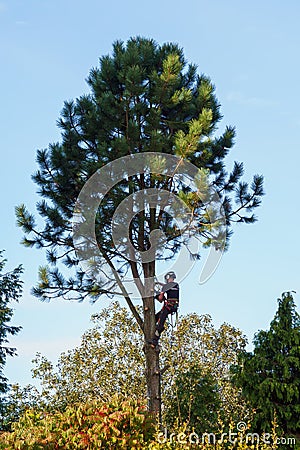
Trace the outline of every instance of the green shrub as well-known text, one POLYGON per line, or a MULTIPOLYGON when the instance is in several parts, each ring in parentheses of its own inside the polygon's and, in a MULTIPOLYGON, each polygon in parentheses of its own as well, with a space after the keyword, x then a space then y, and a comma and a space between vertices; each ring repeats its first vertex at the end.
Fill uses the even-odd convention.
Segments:
POLYGON ((37 412, 33 410, 27 410, 20 420, 13 425, 12 433, 5 432, 0 437, 0 449, 30 449, 34 450, 41 449, 91 449, 142 449, 148 440, 153 436, 154 430, 153 422, 146 412, 145 406, 134 400, 119 401, 116 397, 109 402, 105 403, 95 400, 82 404, 67 407, 65 412, 58 412, 54 414, 37 412))
MULTIPOLYGON (((145 405, 139 401, 131 399, 124 400, 114 397, 110 402, 95 400, 67 407, 64 412, 49 413, 28 409, 18 422, 14 423, 12 432, 5 432, 0 435, 0 450, 52 450, 61 449, 72 450, 79 449, 92 450, 96 449, 115 450, 194 450, 276 450, 292 448, 287 445, 283 447, 276 443, 277 437, 276 433, 277 425, 275 421, 271 426, 269 443, 264 443, 260 437, 259 442, 247 442, 247 435, 251 430, 251 423, 240 422, 239 425, 244 424, 244 428, 231 438, 229 432, 236 433, 239 428, 234 422, 230 423, 229 427, 219 418, 216 424, 216 439, 213 443, 208 436, 202 441, 204 435, 198 434, 198 442, 195 434, 188 423, 179 427, 174 426, 171 435, 155 428, 153 421, 147 412, 145 405), (224 438, 219 439, 225 431, 224 438), (190 433, 194 434, 192 440, 190 433)), ((293 449, 300 449, 296 445, 293 449)))

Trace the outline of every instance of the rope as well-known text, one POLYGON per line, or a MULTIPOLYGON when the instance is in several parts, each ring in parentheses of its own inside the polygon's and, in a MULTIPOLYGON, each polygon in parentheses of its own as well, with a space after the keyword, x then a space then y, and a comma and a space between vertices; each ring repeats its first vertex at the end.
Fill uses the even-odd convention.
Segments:
MULTIPOLYGON (((178 363, 174 365, 174 361, 172 355, 172 350, 173 344, 175 340, 174 331, 178 323, 178 308, 176 312, 177 313, 171 313, 168 317, 168 323, 171 327, 170 346, 170 368, 172 388, 175 390, 175 399, 177 406, 179 423, 182 423, 181 409, 180 407, 178 391, 178 387, 176 384, 175 378, 176 370, 176 366, 178 366, 178 363), (173 320, 173 315, 176 314, 175 323, 173 320)), ((177 358, 184 359, 184 355, 182 353, 181 344, 181 340, 180 336, 178 336, 178 340, 179 356, 177 351, 176 350, 177 356, 178 354, 177 358)))
POLYGON ((174 312, 168 315, 168 323, 171 327, 170 347, 172 348, 174 340, 174 329, 176 328, 178 321, 178 308, 175 314, 174 312), (173 324, 173 315, 176 314, 175 322, 173 324))

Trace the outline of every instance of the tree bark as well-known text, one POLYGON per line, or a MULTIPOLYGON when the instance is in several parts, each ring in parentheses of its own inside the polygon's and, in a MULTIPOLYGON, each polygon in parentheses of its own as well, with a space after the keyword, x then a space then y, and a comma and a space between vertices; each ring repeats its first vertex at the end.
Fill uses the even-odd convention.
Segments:
MULTIPOLYGON (((117 283, 121 290, 136 320, 144 334, 145 343, 144 347, 145 351, 146 367, 146 378, 148 405, 148 410, 160 424, 161 422, 161 379, 159 359, 159 348, 153 349, 148 343, 154 336, 156 328, 155 313, 154 286, 155 261, 144 264, 143 267, 145 278, 145 284, 142 290, 141 286, 137 286, 146 294, 152 293, 152 295, 143 296, 144 320, 143 322, 132 302, 112 262, 107 258, 106 260, 112 269, 117 283)), ((139 279, 138 274, 135 278, 139 279)))
POLYGON ((157 421, 161 424, 161 387, 160 382, 161 382, 159 358, 159 347, 153 348, 148 343, 149 340, 153 339, 156 328, 155 313, 154 284, 155 261, 144 264, 145 286, 145 293, 153 292, 151 296, 148 295, 143 298, 144 316, 145 357, 146 359, 146 379, 148 403, 149 412, 154 415, 157 421))
POLYGON ((150 413, 154 415, 161 424, 161 397, 160 376, 159 353, 158 346, 154 349, 146 342, 150 340, 154 337, 155 329, 155 316, 154 301, 153 297, 144 298, 144 328, 145 344, 146 370, 147 395, 148 399, 148 406, 150 413))

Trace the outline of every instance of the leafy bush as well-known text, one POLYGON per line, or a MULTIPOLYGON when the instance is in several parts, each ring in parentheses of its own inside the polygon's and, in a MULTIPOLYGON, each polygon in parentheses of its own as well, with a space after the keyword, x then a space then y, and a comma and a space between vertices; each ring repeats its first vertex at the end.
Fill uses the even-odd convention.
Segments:
MULTIPOLYGON (((218 419, 215 443, 208 434, 203 441, 203 435, 198 435, 186 425, 172 428, 173 434, 155 429, 153 421, 147 413, 144 405, 140 401, 129 399, 122 401, 115 396, 110 402, 95 400, 68 407, 64 412, 48 413, 42 413, 32 409, 27 411, 18 422, 14 423, 12 432, 5 432, 0 435, 0 450, 32 450, 81 449, 92 450, 96 449, 151 450, 238 450, 274 450, 282 448, 291 448, 287 446, 281 447, 276 442, 276 423, 273 423, 269 443, 261 441, 257 442, 247 439, 247 433, 251 431, 251 423, 245 423, 245 428, 236 434, 237 426, 232 423, 229 428, 218 419), (224 432, 224 438, 220 438, 224 432), (231 430, 233 435, 228 434, 231 430)), ((297 445, 293 449, 298 449, 297 445)))
POLYGON ((3 433, 0 439, 0 449, 30 449, 34 450, 41 449, 106 449, 110 448, 117 449, 142 449, 148 440, 153 436, 154 430, 153 423, 144 406, 137 401, 131 400, 120 401, 116 397, 106 404, 98 400, 94 400, 86 403, 68 407, 65 411, 52 414, 38 412, 34 410, 27 410, 20 420, 13 425, 13 431, 9 433, 3 433))

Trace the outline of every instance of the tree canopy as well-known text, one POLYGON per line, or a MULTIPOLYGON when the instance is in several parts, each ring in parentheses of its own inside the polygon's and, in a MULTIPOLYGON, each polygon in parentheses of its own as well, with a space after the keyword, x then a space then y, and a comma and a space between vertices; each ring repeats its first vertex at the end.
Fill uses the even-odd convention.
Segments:
MULTIPOLYGON (((41 354, 36 355, 32 372, 41 385, 40 393, 32 386, 22 387, 15 385, 11 392, 11 414, 12 420, 33 405, 41 410, 54 411, 64 411, 68 405, 95 399, 109 402, 114 395, 124 398, 128 397, 146 402, 146 385, 144 377, 145 366, 142 334, 138 326, 126 308, 120 306, 119 302, 113 302, 109 307, 105 308, 99 313, 92 316, 94 326, 83 334, 80 346, 61 354, 56 365, 41 354)), ((227 324, 223 324, 217 329, 208 315, 200 316, 194 313, 180 318, 175 331, 170 325, 162 337, 161 363, 164 369, 163 378, 165 388, 163 393, 164 419, 170 429, 176 421, 179 405, 179 424, 188 423, 191 427, 196 425, 197 417, 202 416, 202 426, 220 413, 226 422, 248 416, 248 411, 237 389, 232 387, 229 380, 229 370, 231 365, 237 362, 238 352, 244 349, 246 341, 241 331, 227 324), (207 388, 207 392, 201 396, 201 401, 195 397, 200 393, 187 388, 187 384, 191 387, 193 383, 207 388), (214 407, 209 403, 214 398, 214 407), (187 409, 186 400, 189 404, 189 413, 187 409), (199 409, 200 402, 204 407, 199 409), (203 417, 205 410, 207 414, 203 417)))
POLYGON ((7 272, 4 271, 5 265, 7 261, 3 256, 3 251, 0 251, 0 393, 6 392, 7 388, 7 379, 3 374, 3 369, 8 355, 12 356, 16 354, 16 349, 6 345, 9 342, 8 337, 16 334, 21 330, 21 326, 15 326, 9 325, 13 315, 13 310, 10 304, 13 301, 18 301, 21 295, 22 289, 22 282, 19 278, 23 271, 22 266, 19 266, 11 271, 7 272))
POLYGON ((7 261, 3 255, 3 251, 0 251, 0 397, 0 425, 1 429, 5 428, 7 422, 6 418, 7 414, 7 401, 5 395, 9 389, 8 380, 4 374, 4 369, 7 357, 16 355, 16 348, 9 346, 9 336, 15 335, 23 328, 19 326, 14 326, 10 324, 13 314, 13 309, 11 306, 11 301, 18 301, 21 295, 22 289, 22 282, 20 279, 23 269, 21 265, 10 271, 5 272, 5 266, 7 261))
POLYGON ((240 365, 234 367, 234 378, 236 385, 242 388, 243 393, 256 410, 255 420, 254 424, 259 431, 269 430, 275 417, 282 432, 287 433, 299 433, 300 427, 300 407, 299 403, 300 385, 300 317, 296 310, 296 306, 291 292, 286 292, 278 301, 278 309, 268 331, 260 331, 255 335, 253 352, 241 352, 240 357, 240 365))
MULTIPOLYGON (((45 222, 41 229, 23 204, 17 208, 18 222, 28 236, 22 241, 26 245, 46 248, 50 267, 61 261, 68 267, 78 267, 78 257, 72 237, 73 230, 71 224, 76 201, 84 185, 97 170, 106 167, 110 178, 116 176, 108 164, 122 157, 151 152, 177 157, 179 164, 172 174, 164 174, 165 160, 152 160, 152 173, 146 171, 127 177, 113 186, 100 206, 95 218, 95 231, 98 246, 106 264, 112 269, 114 276, 108 280, 104 275, 97 282, 80 269, 68 280, 56 269, 40 269, 40 285, 33 291, 38 297, 61 296, 76 292, 78 299, 89 295, 93 300, 114 290, 130 269, 141 293, 143 277, 155 276, 155 262, 160 258, 171 258, 187 240, 183 232, 179 232, 174 219, 166 209, 165 201, 156 197, 157 209, 146 204, 133 215, 129 228, 129 240, 135 251, 129 255, 122 245, 116 245, 113 238, 112 221, 114 211, 129 196, 146 189, 166 191, 180 197, 193 214, 188 226, 190 235, 199 235, 204 245, 220 248, 230 235, 232 223, 236 221, 250 223, 256 220, 253 211, 259 204, 263 192, 261 176, 255 176, 251 185, 241 180, 244 164, 236 162, 231 173, 227 173, 224 161, 234 142, 235 131, 233 127, 227 126, 222 134, 216 135, 218 125, 222 117, 212 82, 206 75, 198 75, 196 64, 188 64, 180 47, 171 43, 159 45, 151 39, 132 38, 125 44, 120 41, 114 42, 112 55, 100 57, 100 66, 92 69, 87 80, 90 92, 72 101, 66 101, 57 125, 62 129, 62 140, 37 153, 38 170, 33 177, 42 199, 37 206, 38 212, 45 222), (148 263, 141 264, 141 254, 151 248, 150 233, 154 230, 162 230, 166 237, 164 253, 157 251, 148 263), (204 193, 207 182, 215 188, 224 216, 226 230, 217 230, 217 219, 209 207, 212 197, 206 199, 204 193), (183 184, 180 165, 184 162, 191 162, 199 171, 199 180, 183 184), (197 193, 201 187, 202 194, 197 193)), ((139 203, 135 197, 135 206, 139 203)))

